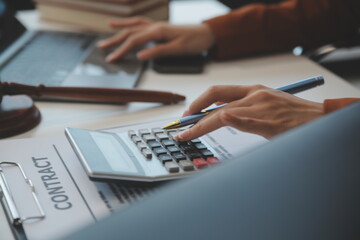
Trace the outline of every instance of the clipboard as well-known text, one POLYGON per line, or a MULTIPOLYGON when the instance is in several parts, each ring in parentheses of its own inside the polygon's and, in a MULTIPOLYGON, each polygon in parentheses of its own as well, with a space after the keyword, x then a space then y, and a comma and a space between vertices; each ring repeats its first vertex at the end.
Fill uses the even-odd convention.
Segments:
POLYGON ((31 181, 26 175, 23 169, 20 164, 13 162, 0 162, 0 192, 1 204, 3 208, 10 227, 14 237, 18 240, 26 240, 27 238, 23 227, 23 223, 30 220, 41 220, 45 218, 45 214, 36 194, 35 187, 31 181), (5 176, 3 169, 5 167, 17 167, 21 173, 24 180, 30 188, 33 199, 37 207, 38 215, 32 216, 21 216, 18 210, 13 197, 11 193, 11 190, 5 176))

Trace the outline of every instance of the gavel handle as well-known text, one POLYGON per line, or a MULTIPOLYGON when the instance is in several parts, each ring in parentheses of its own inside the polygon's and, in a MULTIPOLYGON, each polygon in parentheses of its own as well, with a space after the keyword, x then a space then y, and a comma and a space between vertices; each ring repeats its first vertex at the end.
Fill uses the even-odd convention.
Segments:
POLYGON ((138 102, 157 102, 166 104, 175 103, 185 100, 185 96, 169 92, 163 91, 140 90, 136 89, 121 89, 99 88, 66 87, 48 87, 43 85, 33 86, 8 82, 0 82, 0 92, 1 96, 6 95, 18 95, 23 94, 38 98, 45 97, 49 97, 61 100, 76 100, 106 103, 115 103, 138 102))

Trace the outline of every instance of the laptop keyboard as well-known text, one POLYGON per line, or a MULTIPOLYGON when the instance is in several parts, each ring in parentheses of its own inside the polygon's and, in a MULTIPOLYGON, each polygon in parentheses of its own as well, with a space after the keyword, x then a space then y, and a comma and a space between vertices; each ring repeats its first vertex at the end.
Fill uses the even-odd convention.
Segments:
POLYGON ((84 51, 95 39, 95 35, 90 35, 71 33, 68 34, 52 32, 40 32, 35 35, 34 39, 27 44, 1 71, 1 81, 14 82, 33 85, 43 84, 49 86, 59 86, 84 56, 84 51), (65 44, 66 48, 63 47, 65 44))

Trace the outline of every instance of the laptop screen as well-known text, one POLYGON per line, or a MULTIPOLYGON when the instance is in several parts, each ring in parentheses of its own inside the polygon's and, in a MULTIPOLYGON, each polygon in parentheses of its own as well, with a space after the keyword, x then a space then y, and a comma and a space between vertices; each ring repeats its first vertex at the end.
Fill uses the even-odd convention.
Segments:
POLYGON ((0 53, 5 49, 25 32, 25 28, 15 17, 15 10, 12 9, 6 1, 2 0, 0 0, 0 53))

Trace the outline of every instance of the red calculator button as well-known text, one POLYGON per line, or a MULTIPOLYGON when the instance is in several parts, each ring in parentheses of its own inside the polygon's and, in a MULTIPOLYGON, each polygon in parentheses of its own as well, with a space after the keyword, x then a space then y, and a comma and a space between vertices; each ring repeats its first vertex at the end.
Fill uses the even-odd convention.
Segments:
POLYGON ((209 157, 206 159, 208 164, 211 165, 220 163, 220 160, 216 157, 209 157))
POLYGON ((200 158, 195 158, 193 161, 193 163, 196 167, 200 169, 201 168, 206 167, 208 165, 207 161, 204 160, 206 159, 200 158))

